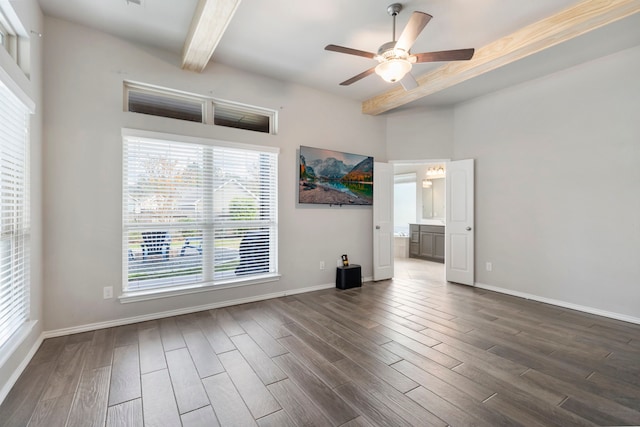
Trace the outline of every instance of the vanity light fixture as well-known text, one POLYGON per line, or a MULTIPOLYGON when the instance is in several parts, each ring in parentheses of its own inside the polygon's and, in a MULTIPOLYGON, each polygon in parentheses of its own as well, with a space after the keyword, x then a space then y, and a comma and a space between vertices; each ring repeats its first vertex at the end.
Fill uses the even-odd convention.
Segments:
POLYGON ((443 166, 439 165, 435 167, 429 167, 425 175, 429 178, 440 178, 445 176, 445 170, 443 166))
POLYGON ((422 182, 422 187, 424 188, 428 188, 432 187, 432 181, 428 179, 424 179, 422 182))

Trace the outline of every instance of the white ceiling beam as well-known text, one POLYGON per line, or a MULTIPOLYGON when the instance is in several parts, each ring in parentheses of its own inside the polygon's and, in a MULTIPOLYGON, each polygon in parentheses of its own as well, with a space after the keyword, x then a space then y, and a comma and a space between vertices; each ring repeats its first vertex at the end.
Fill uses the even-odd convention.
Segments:
POLYGON ((411 91, 406 91, 398 85, 384 93, 364 101, 362 105, 362 113, 372 115, 377 115, 453 86, 521 59, 636 13, 640 12, 640 0, 583 0, 573 6, 547 18, 532 24, 476 50, 474 57, 468 61, 451 62, 435 70, 417 78, 419 86, 411 91))
POLYGON ((199 0, 183 49, 182 58, 182 68, 190 71, 202 72, 208 63, 240 3, 241 0, 199 0))

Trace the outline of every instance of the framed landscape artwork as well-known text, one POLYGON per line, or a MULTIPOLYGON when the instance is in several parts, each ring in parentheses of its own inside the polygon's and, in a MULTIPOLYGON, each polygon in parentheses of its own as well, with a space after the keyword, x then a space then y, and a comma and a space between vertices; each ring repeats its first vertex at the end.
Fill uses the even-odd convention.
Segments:
POLYGON ((373 169, 374 161, 373 157, 303 146, 301 146, 299 153, 299 204, 360 205, 372 205, 373 199, 373 169))

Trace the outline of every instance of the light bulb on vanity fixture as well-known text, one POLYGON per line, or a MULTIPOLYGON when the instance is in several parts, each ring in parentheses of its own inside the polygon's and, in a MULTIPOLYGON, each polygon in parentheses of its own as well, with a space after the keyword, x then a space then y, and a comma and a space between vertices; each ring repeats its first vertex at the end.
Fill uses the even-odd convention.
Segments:
POLYGON ((433 167, 429 167, 426 172, 426 177, 431 179, 434 178, 443 178, 445 175, 445 170, 443 166, 442 165, 438 165, 433 167))
POLYGON ((425 188, 431 188, 432 186, 432 181, 428 179, 424 179, 422 182, 422 187, 425 188))

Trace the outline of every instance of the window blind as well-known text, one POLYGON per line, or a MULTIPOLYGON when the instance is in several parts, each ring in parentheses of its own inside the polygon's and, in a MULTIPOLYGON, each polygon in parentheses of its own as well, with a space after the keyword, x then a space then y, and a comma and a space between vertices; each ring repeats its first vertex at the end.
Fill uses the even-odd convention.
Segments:
POLYGON ((128 88, 128 111, 158 116, 202 123, 204 122, 204 101, 191 99, 187 97, 171 96, 167 94, 159 93, 132 88, 128 88))
POLYGON ((125 267, 124 292, 202 284, 217 284, 238 281, 251 277, 277 274, 277 152, 225 144, 221 146, 188 142, 124 136, 123 238, 125 267))
POLYGON ((4 345, 7 341, 29 318, 29 239, 30 233, 29 212, 28 165, 28 124, 29 112, 26 106, 0 81, 0 142, 0 346, 4 345))
POLYGON ((196 122, 272 134, 277 134, 277 111, 270 109, 223 100, 195 94, 191 94, 166 88, 161 88, 138 83, 124 81, 125 95, 125 111, 196 122))

